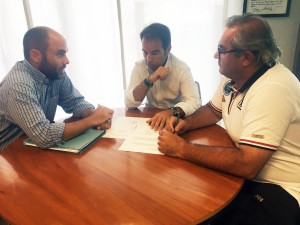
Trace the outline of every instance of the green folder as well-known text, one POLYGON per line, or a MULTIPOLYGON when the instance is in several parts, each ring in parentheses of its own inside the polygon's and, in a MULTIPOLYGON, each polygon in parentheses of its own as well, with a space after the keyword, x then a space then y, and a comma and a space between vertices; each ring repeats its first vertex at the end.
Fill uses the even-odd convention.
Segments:
MULTIPOLYGON (((105 130, 89 129, 83 133, 63 143, 62 145, 50 147, 49 150, 52 150, 69 152, 77 154, 81 154, 104 135, 106 131, 105 130)), ((24 140, 24 145, 28 146, 39 147, 29 138, 28 138, 24 140)))

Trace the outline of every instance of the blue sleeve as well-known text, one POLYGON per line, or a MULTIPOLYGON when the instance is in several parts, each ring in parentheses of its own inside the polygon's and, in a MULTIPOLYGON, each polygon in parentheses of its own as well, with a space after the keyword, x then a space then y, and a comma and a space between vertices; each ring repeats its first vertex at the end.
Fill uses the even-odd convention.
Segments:
POLYGON ((64 130, 64 123, 51 123, 46 117, 43 109, 39 101, 39 95, 34 85, 28 80, 23 80, 25 81, 17 82, 11 86, 8 94, 7 105, 8 114, 10 118, 11 122, 17 124, 33 141, 37 143, 39 147, 44 148, 48 148, 51 146, 59 144, 62 142, 62 137, 64 130))
POLYGON ((71 81, 67 75, 66 74, 63 83, 61 89, 60 87, 58 105, 59 105, 63 108, 66 113, 72 113, 74 117, 78 117, 79 118, 83 112, 87 109, 92 108, 94 109, 94 106, 90 103, 86 101, 85 102, 84 96, 82 96, 78 90, 74 87, 71 81))

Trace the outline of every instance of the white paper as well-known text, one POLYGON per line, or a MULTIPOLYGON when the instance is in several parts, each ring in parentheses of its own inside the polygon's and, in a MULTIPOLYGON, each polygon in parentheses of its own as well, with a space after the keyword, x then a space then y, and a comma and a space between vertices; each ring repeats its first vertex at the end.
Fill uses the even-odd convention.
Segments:
POLYGON ((125 139, 130 136, 131 136, 132 132, 136 129, 137 126, 147 126, 149 125, 145 122, 150 118, 130 117, 118 117, 112 119, 112 125, 110 129, 107 129, 105 135, 102 137, 109 138, 116 138, 125 139))
POLYGON ((159 133, 150 128, 150 127, 146 121, 150 118, 130 117, 118 117, 115 119, 113 119, 111 128, 107 130, 105 135, 102 137, 109 138, 120 138, 125 140, 121 146, 120 146, 119 150, 135 152, 149 153, 154 154, 163 154, 158 151, 158 143, 157 145, 159 133))

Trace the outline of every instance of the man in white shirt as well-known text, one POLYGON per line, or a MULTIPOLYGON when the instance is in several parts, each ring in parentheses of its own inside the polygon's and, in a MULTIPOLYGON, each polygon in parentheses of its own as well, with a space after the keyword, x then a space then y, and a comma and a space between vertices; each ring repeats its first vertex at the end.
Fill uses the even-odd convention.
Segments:
POLYGON ((300 198, 300 84, 295 75, 284 66, 278 62, 281 52, 277 45, 270 27, 266 20, 258 16, 250 14, 230 17, 227 21, 226 28, 219 42, 215 58, 218 59, 220 73, 224 75, 215 94, 209 103, 202 107, 189 117, 176 123, 176 119, 172 117, 167 123, 167 129, 160 132, 158 145, 161 152, 165 154, 182 158, 203 166, 245 178, 245 183, 237 197, 223 210, 205 224, 214 225, 298 225, 300 212, 299 208, 300 198), (226 148, 218 146, 208 146, 189 143, 173 133, 181 133, 189 130, 196 129, 217 123, 222 118, 227 131, 236 146, 231 148, 226 148))
POLYGON ((134 108, 141 105, 145 97, 147 98, 146 107, 150 107, 166 109, 156 115, 148 121, 150 126, 155 130, 159 130, 163 129, 168 118, 172 115, 183 118, 190 115, 201 106, 201 102, 197 89, 189 67, 182 61, 170 53, 171 47, 171 35, 168 27, 159 23, 155 23, 144 28, 140 35, 142 43, 142 48, 144 59, 137 62, 132 72, 130 82, 125 94, 125 105, 129 108, 134 108))

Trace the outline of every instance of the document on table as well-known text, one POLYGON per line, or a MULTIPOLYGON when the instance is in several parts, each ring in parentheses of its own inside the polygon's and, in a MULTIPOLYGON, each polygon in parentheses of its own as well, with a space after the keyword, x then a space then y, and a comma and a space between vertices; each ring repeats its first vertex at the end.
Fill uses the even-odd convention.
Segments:
POLYGON ((102 137, 107 138, 118 138, 125 139, 125 140, 118 150, 137 152, 147 153, 154 154, 163 154, 158 151, 158 135, 159 137, 158 131, 153 131, 150 127, 146 121, 150 118, 132 117, 116 117, 118 118, 113 118, 112 125, 110 129, 106 130, 106 134, 102 137))

